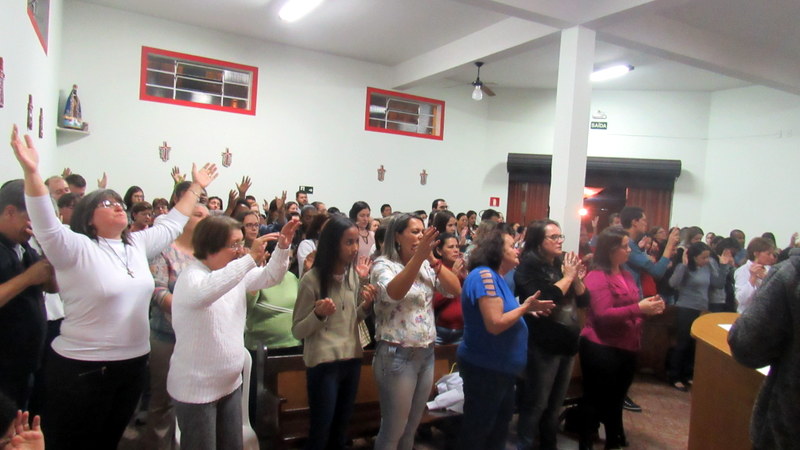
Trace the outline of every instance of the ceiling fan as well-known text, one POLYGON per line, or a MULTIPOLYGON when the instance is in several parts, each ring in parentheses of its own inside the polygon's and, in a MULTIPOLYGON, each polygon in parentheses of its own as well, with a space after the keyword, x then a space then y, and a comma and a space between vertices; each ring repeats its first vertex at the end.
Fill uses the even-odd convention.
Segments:
POLYGON ((472 99, 478 101, 482 100, 484 93, 489 96, 495 96, 494 92, 480 80, 480 70, 484 63, 485 62, 478 61, 474 63, 477 68, 477 75, 475 81, 471 83, 474 88, 472 95, 472 99))

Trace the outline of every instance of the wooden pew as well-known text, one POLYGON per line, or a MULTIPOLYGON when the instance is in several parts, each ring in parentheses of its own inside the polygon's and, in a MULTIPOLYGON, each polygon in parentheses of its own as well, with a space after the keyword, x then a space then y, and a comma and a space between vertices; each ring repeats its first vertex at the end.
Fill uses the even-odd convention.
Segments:
MULTIPOLYGON (((263 362, 263 355, 259 355, 262 361, 259 366, 258 401, 257 417, 253 419, 253 425, 261 440, 271 448, 283 449, 288 448, 296 448, 302 445, 308 435, 309 421, 309 413, 306 382, 306 369, 301 355, 279 356, 269 356, 263 362)), ((360 381, 353 414, 350 422, 349 431, 351 437, 370 437, 376 435, 380 425, 380 411, 378 389, 373 373, 372 362, 374 355, 374 350, 366 350, 363 355, 360 381)), ((444 375, 449 373, 456 361, 456 345, 435 346, 434 382, 444 375)), ((421 424, 436 422, 445 418, 457 416, 458 413, 426 410, 421 424)), ((435 396, 435 385, 430 398, 435 396)))

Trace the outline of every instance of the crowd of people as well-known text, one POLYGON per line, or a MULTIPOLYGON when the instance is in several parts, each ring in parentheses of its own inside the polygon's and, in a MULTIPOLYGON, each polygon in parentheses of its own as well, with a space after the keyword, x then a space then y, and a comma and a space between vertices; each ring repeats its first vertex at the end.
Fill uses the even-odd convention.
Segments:
POLYGON ((19 135, 15 126, 10 141, 24 178, 6 182, 0 189, 0 332, 10 345, 0 346, 0 448, 115 448, 138 409, 146 423, 143 448, 176 449, 176 423, 180 430, 180 446, 186 449, 242 448, 242 368, 263 347, 272 355, 301 354, 305 364, 310 415, 307 449, 344 448, 360 378, 363 349, 374 348, 373 372, 380 399, 381 422, 374 448, 411 450, 433 386, 434 345, 457 344, 458 371, 463 381, 464 407, 458 446, 465 449, 504 449, 515 408, 519 449, 554 449, 576 354, 580 354, 583 396, 570 417, 582 448, 591 448, 603 423, 606 449, 628 446, 622 412, 633 377, 645 318, 676 308, 677 344, 668 357, 668 383, 684 392, 692 383, 693 342, 688 329, 703 311, 761 311, 759 296, 771 265, 789 257, 798 235, 780 255, 768 233, 745 244, 740 229, 723 238, 691 226, 681 230, 649 227, 644 210, 630 205, 609 219, 609 227, 600 232, 597 221, 582 229, 578 252, 564 252, 565 237, 558 222, 544 218, 525 225, 505 223, 498 211, 452 213, 444 199, 433 200, 430 211, 402 213, 382 204, 378 219, 365 201, 357 201, 345 212, 297 192, 294 201, 287 201, 285 192, 262 205, 247 192, 253 182, 245 176, 224 200, 206 191, 217 176, 216 165, 192 166, 190 179, 173 169, 171 195, 148 202, 143 189, 132 185, 123 196, 108 188, 105 173, 94 191, 87 191, 85 178, 70 172, 44 179, 39 171, 39 156, 29 137, 19 135))

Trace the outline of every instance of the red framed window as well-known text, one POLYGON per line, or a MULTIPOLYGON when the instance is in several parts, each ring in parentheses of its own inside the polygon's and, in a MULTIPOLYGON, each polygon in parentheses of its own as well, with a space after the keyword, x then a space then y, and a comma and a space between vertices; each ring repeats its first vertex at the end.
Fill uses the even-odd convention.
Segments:
POLYGON ((252 115, 256 114, 258 68, 250 66, 148 47, 142 47, 140 87, 140 100, 159 102, 252 115))
POLYGON ((368 87, 367 91, 365 119, 365 130, 440 140, 443 140, 445 101, 438 100, 397 92, 368 87))

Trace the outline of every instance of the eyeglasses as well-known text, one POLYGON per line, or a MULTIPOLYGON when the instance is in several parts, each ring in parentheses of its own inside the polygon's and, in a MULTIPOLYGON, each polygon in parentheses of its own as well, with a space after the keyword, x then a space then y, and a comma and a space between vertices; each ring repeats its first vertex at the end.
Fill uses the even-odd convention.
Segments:
POLYGON ((242 225, 246 228, 258 228, 259 226, 259 224, 257 223, 249 223, 242 225))
POLYGON ((237 242, 228 246, 228 248, 232 249, 233 250, 238 251, 244 248, 244 242, 242 241, 237 241, 237 242))
POLYGON ((561 234, 554 234, 552 235, 546 236, 547 239, 554 241, 564 241, 566 236, 561 234))
POLYGON ((123 203, 106 199, 101 201, 97 204, 97 208, 102 208, 111 209, 119 207, 123 210, 127 211, 127 206, 123 203))

